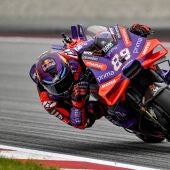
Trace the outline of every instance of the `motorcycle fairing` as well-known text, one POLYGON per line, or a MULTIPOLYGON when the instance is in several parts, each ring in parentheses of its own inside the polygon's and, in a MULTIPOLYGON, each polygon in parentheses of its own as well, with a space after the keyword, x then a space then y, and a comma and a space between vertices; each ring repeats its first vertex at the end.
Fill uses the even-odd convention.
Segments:
POLYGON ((137 58, 141 63, 141 65, 145 68, 152 68, 154 63, 163 57, 168 53, 167 49, 164 47, 163 46, 157 39, 150 39, 152 40, 147 40, 143 48, 143 49, 137 58), (156 51, 155 51, 158 47, 159 49, 156 51))
POLYGON ((103 98, 107 105, 114 105, 119 99, 124 100, 125 98, 125 92, 130 82, 128 78, 123 75, 123 70, 124 70, 130 66, 137 58, 143 49, 144 46, 146 42, 146 38, 141 37, 134 34, 128 31, 123 27, 116 27, 118 28, 113 27, 112 30, 112 34, 117 35, 119 30, 120 35, 117 39, 118 43, 113 48, 108 51, 106 55, 102 56, 95 56, 92 54, 83 53, 82 56, 83 61, 86 66, 92 71, 96 79, 99 86, 99 95, 103 98), (99 57, 97 61, 90 60, 92 59, 87 59, 88 57, 95 58, 99 57))

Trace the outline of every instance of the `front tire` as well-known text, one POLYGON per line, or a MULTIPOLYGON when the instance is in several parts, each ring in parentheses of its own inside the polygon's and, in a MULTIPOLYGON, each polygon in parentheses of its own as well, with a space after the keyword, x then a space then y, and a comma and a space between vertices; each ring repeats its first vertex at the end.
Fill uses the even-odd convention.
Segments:
POLYGON ((158 95, 155 99, 153 105, 154 105, 154 109, 158 119, 159 123, 162 124, 165 129, 167 129, 168 134, 166 136, 167 140, 170 141, 170 134, 169 136, 170 132, 170 99, 169 101, 170 95, 170 88, 168 87, 158 95))
POLYGON ((166 113, 167 118, 170 118, 170 99, 169 101, 170 95, 170 88, 168 87, 166 88, 157 96, 156 97, 154 100, 155 103, 163 109, 166 113))

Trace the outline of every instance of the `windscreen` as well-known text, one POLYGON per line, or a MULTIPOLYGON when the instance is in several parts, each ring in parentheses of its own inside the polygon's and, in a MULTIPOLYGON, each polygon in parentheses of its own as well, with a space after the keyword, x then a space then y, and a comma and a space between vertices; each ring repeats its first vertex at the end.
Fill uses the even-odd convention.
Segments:
POLYGON ((95 38, 95 34, 96 35, 100 32, 104 32, 108 31, 107 27, 103 26, 95 25, 94 25, 87 27, 86 32, 86 33, 89 38, 95 38))
POLYGON ((95 25, 87 27, 87 30, 86 35, 88 35, 88 39, 91 38, 95 40, 95 43, 94 43, 96 50, 101 51, 105 54, 114 46, 117 44, 117 40, 114 34, 111 34, 110 29, 109 31, 109 26, 108 28, 103 26, 100 26, 95 25))

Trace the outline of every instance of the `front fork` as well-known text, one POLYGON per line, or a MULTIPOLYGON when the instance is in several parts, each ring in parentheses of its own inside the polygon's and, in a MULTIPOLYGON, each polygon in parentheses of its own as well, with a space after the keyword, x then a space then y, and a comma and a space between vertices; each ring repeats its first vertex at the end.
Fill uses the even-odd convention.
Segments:
POLYGON ((142 106, 141 108, 141 112, 146 115, 147 115, 147 116, 151 122, 152 121, 155 125, 155 126, 159 127, 166 136, 168 133, 167 129, 162 126, 160 122, 159 124, 159 120, 158 122, 157 117, 155 113, 151 111, 148 111, 148 109, 142 106))
MULTIPOLYGON (((142 99, 142 104, 141 102, 140 108, 141 112, 145 114, 156 126, 160 128, 165 135, 169 134, 168 133, 168 130, 163 126, 166 126, 161 123, 160 122, 156 114, 152 108, 153 107, 150 107, 154 101, 154 99, 168 87, 168 85, 166 81, 164 82, 154 82, 148 86, 142 99)), ((168 77, 166 73, 166 76, 161 75, 161 76, 165 81, 165 78, 169 78, 170 74, 168 71, 168 75, 168 77)))
MULTIPOLYGON (((143 71, 133 79, 131 81, 131 86, 129 90, 127 91, 126 96, 126 100, 129 106, 131 107, 139 113, 145 117, 146 117, 152 122, 153 122, 156 127, 160 127, 159 128, 165 135, 167 132, 167 131, 161 124, 158 120, 157 117, 150 107, 148 107, 154 98, 158 95, 168 86, 165 82, 164 77, 153 70, 147 71, 149 72, 143 71), (145 80, 145 74, 147 78, 145 80)), ((139 123, 140 125, 140 121, 139 119, 139 123)))

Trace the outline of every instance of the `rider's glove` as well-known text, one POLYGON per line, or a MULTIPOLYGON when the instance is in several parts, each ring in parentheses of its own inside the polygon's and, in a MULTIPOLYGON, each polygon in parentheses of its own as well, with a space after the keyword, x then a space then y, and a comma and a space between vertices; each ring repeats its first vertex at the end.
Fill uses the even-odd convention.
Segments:
POLYGON ((57 103, 54 101, 44 101, 42 104, 46 110, 49 110, 55 108, 55 107, 57 103))
POLYGON ((88 93, 88 82, 82 81, 74 85, 72 95, 72 103, 74 107, 79 108, 83 107, 85 103, 85 99, 88 93))
POLYGON ((151 28, 145 25, 137 24, 135 24, 131 26, 129 30, 133 33, 139 35, 143 37, 146 37, 151 34, 151 28))
POLYGON ((87 95, 88 89, 88 82, 82 81, 80 81, 80 82, 74 85, 73 89, 73 93, 75 97, 82 96, 83 96, 87 95))
POLYGON ((71 111, 70 118, 70 122, 73 126, 77 126, 81 124, 82 120, 82 117, 81 110, 76 108, 72 108, 71 111))

